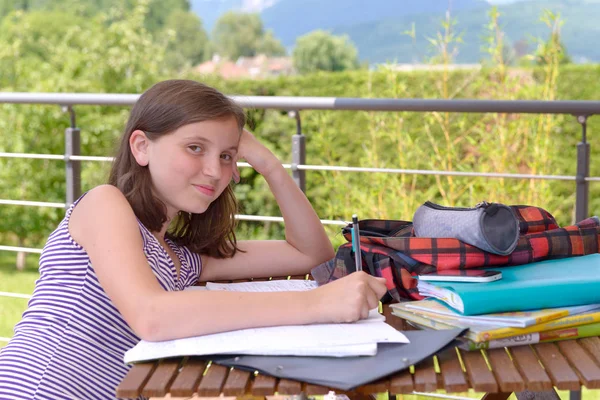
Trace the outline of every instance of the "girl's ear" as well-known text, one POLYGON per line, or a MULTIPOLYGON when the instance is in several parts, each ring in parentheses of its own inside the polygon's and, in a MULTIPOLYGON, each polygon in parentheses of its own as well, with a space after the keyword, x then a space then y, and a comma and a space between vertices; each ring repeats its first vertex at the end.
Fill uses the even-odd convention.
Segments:
POLYGON ((140 130, 135 130, 131 135, 129 139, 130 148, 133 155, 137 163, 141 166, 147 166, 149 163, 148 148, 149 144, 149 140, 144 132, 140 130))

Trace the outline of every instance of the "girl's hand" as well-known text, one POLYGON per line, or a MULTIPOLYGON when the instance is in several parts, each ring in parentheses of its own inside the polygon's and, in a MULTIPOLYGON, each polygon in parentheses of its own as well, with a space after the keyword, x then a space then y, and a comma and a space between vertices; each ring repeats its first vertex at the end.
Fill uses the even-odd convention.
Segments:
POLYGON ((247 130, 243 129, 238 146, 238 150, 234 165, 233 174, 233 178, 236 183, 239 183, 240 179, 240 174, 236 163, 243 158, 258 172, 263 176, 267 176, 274 166, 281 165, 281 164, 278 158, 247 130))
POLYGON ((352 322, 362 319, 367 318, 370 310, 378 307, 380 299, 387 291, 385 278, 374 277, 362 271, 352 273, 342 278, 308 292, 313 294, 313 308, 317 313, 317 322, 326 323, 339 323, 352 322))

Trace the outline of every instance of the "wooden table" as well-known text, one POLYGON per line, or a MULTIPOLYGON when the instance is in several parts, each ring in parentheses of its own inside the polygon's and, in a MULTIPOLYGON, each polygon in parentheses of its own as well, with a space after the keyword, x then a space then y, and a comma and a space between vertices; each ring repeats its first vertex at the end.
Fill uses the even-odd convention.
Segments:
MULTIPOLYGON (((238 397, 280 395, 314 395, 327 394, 329 390, 347 394, 352 398, 388 392, 390 396, 419 392, 432 392, 443 388, 447 393, 464 392, 471 388, 478 392, 485 392, 487 400, 504 400, 514 391, 519 398, 558 398, 553 389, 578 391, 584 386, 590 389, 600 388, 600 337, 588 338, 525 346, 470 352, 451 348, 414 366, 414 371, 406 370, 387 378, 357 388, 351 392, 345 392, 320 386, 258 374, 211 364, 193 357, 168 359, 134 365, 117 389, 117 396, 127 398, 136 397, 141 394, 148 397, 162 397, 168 394, 172 397, 213 397, 221 395, 238 397)), ((388 307, 384 306, 387 322, 399 330, 413 329, 398 317, 391 315, 388 307)))

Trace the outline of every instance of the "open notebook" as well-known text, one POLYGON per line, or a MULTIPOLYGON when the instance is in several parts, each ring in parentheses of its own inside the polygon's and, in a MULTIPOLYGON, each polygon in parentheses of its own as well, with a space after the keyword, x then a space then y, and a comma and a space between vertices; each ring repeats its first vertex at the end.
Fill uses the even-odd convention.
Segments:
MULTIPOLYGON (((245 329, 220 333, 173 340, 156 342, 140 341, 136 346, 125 353, 124 362, 130 363, 177 356, 225 354, 277 355, 342 357, 353 356, 368 356, 375 355, 377 351, 377 343, 408 343, 406 336, 385 323, 384 318, 376 310, 372 310, 368 318, 354 323, 342 324, 322 324, 283 326, 245 329)), ((208 283, 206 287, 194 287, 187 290, 271 291, 311 290, 316 287, 316 283, 299 280, 277 280, 275 281, 234 283, 230 284, 220 284, 208 283)))

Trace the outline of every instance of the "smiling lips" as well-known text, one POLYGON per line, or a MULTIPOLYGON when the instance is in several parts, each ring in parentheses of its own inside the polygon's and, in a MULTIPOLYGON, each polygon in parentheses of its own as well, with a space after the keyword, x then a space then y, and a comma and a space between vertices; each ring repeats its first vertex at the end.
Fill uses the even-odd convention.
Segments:
POLYGON ((215 188, 213 186, 207 185, 193 185, 198 191, 208 196, 213 196, 215 192, 215 188))

